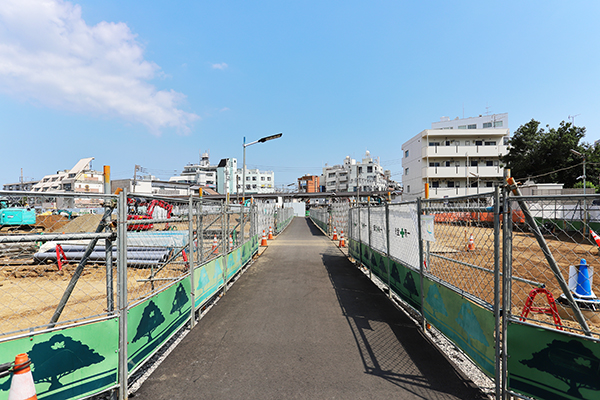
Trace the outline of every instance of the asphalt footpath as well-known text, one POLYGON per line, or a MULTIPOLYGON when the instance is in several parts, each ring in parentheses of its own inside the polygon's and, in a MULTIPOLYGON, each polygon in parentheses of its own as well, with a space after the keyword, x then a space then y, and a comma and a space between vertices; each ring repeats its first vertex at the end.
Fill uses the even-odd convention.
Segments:
POLYGON ((343 254, 310 220, 296 217, 284 232, 270 242, 267 249, 169 355, 133 395, 140 399, 447 399, 486 399, 479 389, 457 371, 445 357, 424 336, 416 325, 401 311, 362 273, 343 254))

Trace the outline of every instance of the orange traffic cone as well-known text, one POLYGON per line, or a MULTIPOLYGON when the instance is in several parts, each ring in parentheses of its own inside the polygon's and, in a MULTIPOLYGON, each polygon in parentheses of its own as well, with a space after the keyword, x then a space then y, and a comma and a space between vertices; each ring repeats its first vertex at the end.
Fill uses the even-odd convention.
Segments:
POLYGON ((598 247, 600 248, 600 236, 597 235, 594 231, 590 229, 590 232, 598 247))
POLYGON ((213 254, 217 254, 219 253, 218 246, 218 242, 217 237, 215 234, 214 236, 212 248, 211 250, 213 254))
POLYGON ((337 231, 336 227, 334 227, 333 235, 332 240, 334 241, 338 240, 337 231))
POLYGON ((274 239, 273 234, 272 228, 270 225, 269 229, 269 233, 268 238, 270 240, 274 239))
POLYGON ((475 250, 474 241, 474 239, 473 234, 471 234, 468 241, 467 248, 468 251, 472 251, 475 250))
POLYGON ((345 242, 343 230, 341 230, 340 237, 339 245, 340 249, 341 247, 345 247, 345 242))
POLYGON ((265 230, 263 230, 263 233, 261 242, 261 246, 265 247, 268 246, 267 242, 267 238, 265 234, 265 230))
POLYGON ((232 236, 230 233, 229 238, 229 250, 232 250, 233 248, 233 243, 232 236))
POLYGON ((37 397, 30 367, 31 361, 26 353, 16 355, 14 365, 12 370, 13 374, 8 397, 9 400, 37 400, 37 397))

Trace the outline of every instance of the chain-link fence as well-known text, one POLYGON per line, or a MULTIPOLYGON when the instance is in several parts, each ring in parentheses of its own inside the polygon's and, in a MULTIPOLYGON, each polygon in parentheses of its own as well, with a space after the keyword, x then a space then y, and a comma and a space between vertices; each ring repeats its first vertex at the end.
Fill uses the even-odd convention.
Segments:
POLYGON ((317 225, 328 235, 331 233, 329 228, 330 226, 330 214, 327 208, 318 208, 314 207, 309 210, 309 216, 312 221, 317 225))
MULTIPOLYGON (((593 365, 600 360, 600 300, 595 296, 600 290, 593 270, 600 262, 600 196, 514 197, 508 195, 513 186, 502 192, 458 198, 435 199, 380 206, 363 205, 349 211, 349 254, 389 288, 389 293, 411 307, 423 317, 423 326, 431 324, 451 340, 497 383, 496 398, 518 393, 541 398, 596 398, 600 387, 587 384, 577 377, 568 378, 569 371, 577 371, 583 361, 586 366, 581 374, 596 374, 593 365)), ((316 212, 313 219, 321 220, 316 212)))
MULTIPOLYGON (((6 355, 0 362, 10 362, 9 355, 27 352, 35 364, 37 395, 78 398, 120 386, 119 395, 126 393, 128 375, 132 373, 186 323, 194 323, 196 313, 226 289, 228 284, 258 250, 257 225, 274 226, 274 207, 267 205, 245 207, 195 198, 177 198, 135 195, 60 194, 19 192, 0 192, 0 354, 6 355), (83 379, 78 369, 90 366, 83 379), (71 360, 60 365, 47 360, 71 360), (69 354, 79 354, 76 362, 69 354)), ((9 380, 0 377, 0 400, 8 391, 9 380)), ((280 228, 284 229, 290 219, 288 210, 281 210, 280 228)))

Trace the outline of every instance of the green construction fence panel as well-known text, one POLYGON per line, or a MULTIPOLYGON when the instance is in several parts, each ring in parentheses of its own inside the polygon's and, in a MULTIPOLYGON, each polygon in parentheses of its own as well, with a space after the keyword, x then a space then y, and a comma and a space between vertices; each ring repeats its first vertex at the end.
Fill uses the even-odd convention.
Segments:
POLYGON ((600 343, 580 336, 570 335, 562 331, 514 323, 510 323, 508 327, 507 339, 508 365, 508 386, 511 390, 540 399, 600 399, 600 343))
MULTIPOLYGON (((117 384, 118 348, 118 318, 106 320, 41 334, 0 343, 0 363, 13 362, 16 354, 27 353, 32 361, 31 370, 38 399, 70 399, 87 397, 111 388, 117 384)), ((11 376, 0 379, 0 400, 8 399, 11 380, 11 376)))
POLYGON ((423 308, 426 319, 440 331, 466 354, 487 374, 491 377, 495 377, 495 353, 494 344, 495 319, 492 312, 479 306, 463 297, 459 294, 425 277, 424 282, 424 304, 423 308))
POLYGON ((128 370, 132 371, 149 357, 180 329, 189 319, 191 306, 190 293, 190 279, 184 278, 156 295, 128 310, 128 370))

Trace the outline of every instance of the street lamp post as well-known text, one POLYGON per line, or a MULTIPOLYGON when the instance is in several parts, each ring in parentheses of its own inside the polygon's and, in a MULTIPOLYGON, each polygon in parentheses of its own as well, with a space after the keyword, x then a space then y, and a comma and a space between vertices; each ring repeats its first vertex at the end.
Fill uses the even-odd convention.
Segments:
POLYGON ((242 184, 242 202, 241 206, 242 210, 241 217, 242 215, 242 219, 240 222, 240 226, 242 241, 244 237, 244 214, 245 194, 246 182, 245 184, 246 166, 246 147, 259 143, 264 143, 267 141, 279 138, 283 135, 281 133, 273 135, 264 137, 258 140, 246 144, 246 137, 243 138, 243 161, 242 184))
POLYGON ((586 196, 586 155, 579 152, 573 149, 570 149, 570 152, 575 155, 579 157, 583 158, 583 192, 584 196, 583 201, 583 207, 584 213, 583 218, 584 228, 583 226, 584 232, 584 236, 588 237, 587 222, 587 212, 585 194, 586 196))

